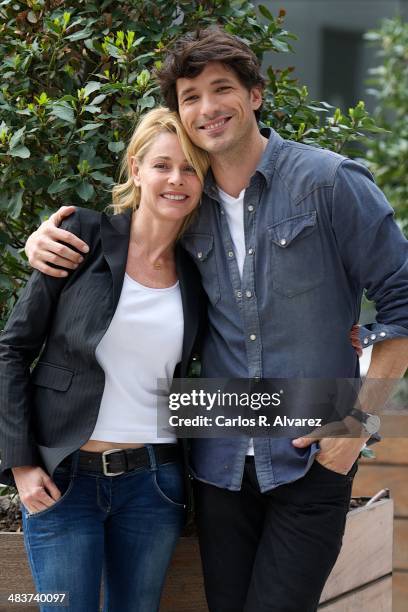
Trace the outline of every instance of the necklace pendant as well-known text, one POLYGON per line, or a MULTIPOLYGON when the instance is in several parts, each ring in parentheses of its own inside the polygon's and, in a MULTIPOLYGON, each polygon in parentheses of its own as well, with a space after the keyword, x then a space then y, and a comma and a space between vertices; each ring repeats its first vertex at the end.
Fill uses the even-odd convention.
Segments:
POLYGON ((159 270, 162 268, 162 264, 158 263, 154 263, 153 266, 154 269, 159 270))

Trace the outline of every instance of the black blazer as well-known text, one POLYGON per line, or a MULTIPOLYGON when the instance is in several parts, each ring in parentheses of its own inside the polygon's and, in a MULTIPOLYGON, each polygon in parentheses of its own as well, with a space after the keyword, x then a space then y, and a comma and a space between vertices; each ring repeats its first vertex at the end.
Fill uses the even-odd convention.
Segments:
MULTIPOLYGON (((95 350, 108 327, 118 304, 125 271, 129 241, 131 213, 109 216, 87 209, 77 208, 76 212, 64 222, 63 227, 79 236, 89 245, 90 251, 81 265, 66 278, 57 279, 35 271, 21 295, 0 338, 0 449, 1 453, 0 482, 14 483, 10 468, 23 465, 42 465, 50 475, 61 461, 88 440, 96 424, 105 381, 104 373, 95 357, 95 350), (39 359, 31 373, 29 368, 40 353, 39 359)), ((206 301, 195 265, 179 244, 176 249, 176 262, 181 292, 184 317, 184 335, 181 362, 176 369, 177 376, 185 377, 205 319, 206 301)))

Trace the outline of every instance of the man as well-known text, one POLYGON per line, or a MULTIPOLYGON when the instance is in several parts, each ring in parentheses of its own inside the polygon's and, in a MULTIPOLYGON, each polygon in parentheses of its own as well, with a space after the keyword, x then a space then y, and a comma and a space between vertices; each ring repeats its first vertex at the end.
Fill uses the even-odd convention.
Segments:
MULTIPOLYGON (((330 152, 281 139, 273 130, 259 131, 257 124, 264 84, 256 57, 243 42, 219 30, 205 30, 178 40, 158 76, 166 104, 178 112, 191 140, 210 154, 211 169, 206 181, 200 214, 183 238, 183 244, 196 263, 209 299, 209 325, 202 349, 202 376, 210 378, 358 378, 358 359, 348 340, 348 331, 358 319, 363 288, 378 307, 377 323, 360 331, 364 346, 375 344, 368 378, 399 379, 408 366, 408 244, 393 220, 392 210, 364 167, 330 152)), ((194 439, 191 464, 196 478, 197 517, 208 604, 211 612, 310 612, 316 610, 321 592, 340 550, 356 464, 362 445, 370 436, 357 438, 323 438, 319 444, 310 439, 260 438, 194 439)), ((55 276, 63 274, 47 265, 47 261, 69 269, 77 265, 80 257, 59 241, 84 249, 82 241, 55 227, 72 208, 61 209, 31 237, 26 247, 32 265, 55 276)), ((360 406, 369 413, 374 400, 366 385, 360 393, 360 406)))

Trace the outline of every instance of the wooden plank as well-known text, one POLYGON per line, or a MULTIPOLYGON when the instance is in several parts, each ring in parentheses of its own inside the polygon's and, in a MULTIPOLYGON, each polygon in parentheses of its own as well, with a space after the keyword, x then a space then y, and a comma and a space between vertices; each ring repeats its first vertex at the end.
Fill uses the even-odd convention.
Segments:
POLYGON ((407 612, 408 592, 408 573, 404 572, 400 572, 396 571, 393 575, 393 612, 407 612))
MULTIPOLYGON (((385 574, 391 571, 391 560, 392 500, 383 500, 369 508, 361 508, 351 511, 348 516, 342 551, 329 579, 324 592, 325 601, 385 574)), ((207 612, 203 584, 197 538, 181 538, 176 550, 166 581, 160 612, 207 612)), ((24 547, 22 534, 4 534, 0 535, 0 575, 2 579, 1 592, 35 592, 30 573, 24 547)))
POLYGON ((198 542, 196 538, 191 537, 189 538, 181 538, 178 544, 167 576, 160 608, 160 612, 198 612, 207 612, 207 608, 204 590, 201 565, 198 542))
POLYGON ((398 570, 401 569, 408 570, 408 519, 394 519, 394 548, 393 567, 398 570))
POLYGON ((381 428, 380 433, 384 439, 393 438, 403 440, 408 437, 408 407, 405 407, 402 414, 397 412, 380 414, 381 422, 381 428))
MULTIPOLYGON (((3 596, 13 593, 36 593, 27 559, 22 533, 0 533, 0 568, 1 584, 0 591, 3 596)), ((19 612, 34 612, 40 608, 37 606, 20 605, 10 606, 10 603, 0 604, 0 610, 7 612, 14 609, 19 612)))
POLYGON ((386 575, 392 572, 393 500, 386 499, 366 508, 364 507, 353 510, 348 515, 342 549, 323 591, 320 601, 322 603, 386 575))
POLYGON ((370 465, 376 466, 376 463, 379 463, 408 465, 408 438, 386 438, 379 443, 372 446, 372 449, 376 456, 375 459, 361 459, 360 463, 370 465))
POLYGON ((346 595, 331 603, 327 603, 319 606, 318 610, 322 612, 393 612, 392 601, 392 577, 388 576, 346 595))
POLYGON ((0 576, 2 577, 1 586, 1 592, 16 593, 26 592, 31 593, 35 592, 30 570, 27 559, 22 533, 0 533, 0 576), (7 591, 3 586, 7 584, 7 591))
POLYGON ((395 504, 395 515, 399 517, 408 517, 408 467, 403 467, 372 465, 361 464, 355 478, 352 492, 353 496, 369 496, 374 494, 383 488, 389 488, 395 504))

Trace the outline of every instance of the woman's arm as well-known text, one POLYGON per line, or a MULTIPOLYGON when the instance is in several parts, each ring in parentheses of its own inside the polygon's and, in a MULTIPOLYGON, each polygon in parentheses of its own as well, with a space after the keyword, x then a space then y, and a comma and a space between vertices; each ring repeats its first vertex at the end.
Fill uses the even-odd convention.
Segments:
MULTIPOLYGON (((39 354, 46 338, 60 294, 68 278, 53 278, 35 271, 30 278, 13 310, 4 330, 0 336, 0 434, 1 468, 0 480, 11 481, 10 468, 21 466, 35 466, 39 464, 39 458, 35 442, 32 436, 30 407, 31 408, 30 366, 39 354)), ((79 211, 64 222, 66 229, 80 233, 79 211)))

